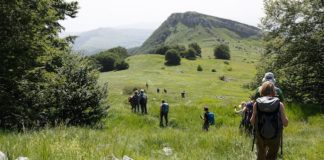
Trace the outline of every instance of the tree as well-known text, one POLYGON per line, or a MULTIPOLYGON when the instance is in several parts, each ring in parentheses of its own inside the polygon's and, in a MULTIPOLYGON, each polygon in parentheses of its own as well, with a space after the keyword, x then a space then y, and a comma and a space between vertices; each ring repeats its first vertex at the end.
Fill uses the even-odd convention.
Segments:
POLYGON ((165 57, 166 62, 164 63, 167 65, 180 65, 181 59, 180 55, 179 54, 176 50, 172 49, 171 49, 167 51, 165 57))
POLYGON ((230 53, 229 46, 224 44, 223 44, 216 46, 214 49, 214 55, 216 59, 224 59, 229 60, 230 58, 230 53))
POLYGON ((66 2, 63 0, 39 0, 37 1, 1 1, 0 4, 0 65, 0 128, 15 128, 20 129, 26 127, 40 127, 47 124, 54 125, 61 122, 74 125, 91 124, 95 123, 105 116, 106 109, 99 105, 106 96, 106 88, 101 86, 97 83, 98 77, 96 70, 88 61, 70 52, 69 43, 74 40, 72 36, 65 39, 60 39, 57 34, 64 28, 59 24, 59 20, 63 20, 67 17, 75 18, 77 11, 77 2, 66 2))
POLYGON ((197 53, 196 50, 192 49, 194 48, 189 48, 186 53, 185 56, 185 58, 192 60, 195 60, 196 58, 197 53))
POLYGON ((264 73, 270 71, 274 72, 281 87, 284 90, 286 97, 290 98, 298 102, 311 103, 317 103, 324 104, 324 44, 323 40, 324 34, 323 1, 319 0, 303 0, 299 1, 289 0, 273 0, 269 1, 265 1, 265 7, 266 15, 262 20, 262 28, 264 32, 264 40, 266 43, 266 47, 259 66, 257 77, 259 82, 264 73))
POLYGON ((190 44, 189 43, 188 48, 190 48, 194 49, 196 53, 195 56, 200 57, 201 57, 201 49, 199 45, 197 44, 199 43, 194 43, 196 42, 190 44))

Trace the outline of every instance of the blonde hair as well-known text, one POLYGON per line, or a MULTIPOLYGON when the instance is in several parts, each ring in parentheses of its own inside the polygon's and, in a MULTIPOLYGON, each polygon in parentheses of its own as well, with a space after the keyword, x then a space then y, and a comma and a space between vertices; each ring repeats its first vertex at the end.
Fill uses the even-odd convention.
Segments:
POLYGON ((274 84, 268 81, 264 82, 260 88, 260 89, 259 91, 261 96, 275 96, 275 88, 274 84))

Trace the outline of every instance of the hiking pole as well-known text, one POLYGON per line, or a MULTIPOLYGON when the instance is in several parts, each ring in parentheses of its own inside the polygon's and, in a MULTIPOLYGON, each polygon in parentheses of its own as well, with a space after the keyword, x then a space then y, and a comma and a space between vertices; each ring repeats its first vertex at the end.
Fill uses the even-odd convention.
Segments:
POLYGON ((255 130, 253 128, 253 137, 252 150, 251 149, 252 153, 254 149, 255 137, 255 130))
POLYGON ((282 130, 281 139, 281 155, 283 158, 283 132, 282 130))

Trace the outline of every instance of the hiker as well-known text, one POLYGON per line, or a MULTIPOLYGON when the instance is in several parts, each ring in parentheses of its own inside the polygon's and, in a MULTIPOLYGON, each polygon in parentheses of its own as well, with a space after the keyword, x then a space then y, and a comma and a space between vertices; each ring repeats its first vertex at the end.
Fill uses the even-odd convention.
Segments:
POLYGON ((164 127, 163 122, 163 116, 166 122, 166 126, 168 126, 168 116, 169 108, 169 104, 164 101, 166 100, 162 100, 162 103, 160 107, 160 126, 163 127, 164 127))
POLYGON ((167 91, 164 87, 164 93, 167 93, 167 91))
MULTIPOLYGON (((274 74, 272 72, 268 72, 266 73, 265 74, 263 80, 262 78, 262 83, 266 82, 266 81, 270 82, 275 85, 276 81, 274 77, 274 74)), ((282 103, 283 101, 284 103, 284 98, 283 93, 281 89, 275 86, 275 97, 278 97, 282 103)), ((261 87, 261 86, 257 88, 254 95, 253 100, 255 100, 260 97, 261 97, 260 93, 261 87)))
POLYGON ((129 101, 130 103, 132 108, 131 108, 133 112, 139 112, 139 99, 138 92, 139 91, 135 90, 133 95, 130 97, 129 96, 129 101))
POLYGON ((203 120, 203 124, 202 128, 204 131, 208 131, 210 125, 214 125, 215 124, 214 115, 212 112, 209 112, 208 106, 205 106, 204 108, 204 112, 205 112, 203 116, 201 114, 200 118, 203 120))
POLYGON ((185 91, 181 92, 181 97, 184 98, 185 98, 185 91))
POLYGON ((282 139, 283 127, 286 127, 288 124, 288 119, 285 114, 285 109, 284 104, 280 102, 279 98, 275 97, 276 93, 274 84, 268 81, 267 81, 262 84, 260 92, 261 97, 257 99, 253 106, 253 113, 250 121, 254 127, 256 132, 255 134, 257 150, 257 160, 272 159, 276 159, 280 144, 281 142, 281 153, 282 151, 282 139))
POLYGON ((240 103, 239 108, 241 109, 237 110, 237 106, 234 106, 234 112, 242 116, 243 117, 246 110, 246 103, 245 102, 241 102, 241 105, 240 103))
POLYGON ((158 94, 160 91, 160 89, 158 87, 156 91, 157 91, 158 94))
POLYGON ((146 81, 146 89, 148 90, 149 85, 148 84, 146 81))
POLYGON ((141 89, 140 92, 139 97, 139 101, 141 108, 142 115, 143 114, 147 114, 147 97, 145 93, 144 94, 144 89, 141 89))

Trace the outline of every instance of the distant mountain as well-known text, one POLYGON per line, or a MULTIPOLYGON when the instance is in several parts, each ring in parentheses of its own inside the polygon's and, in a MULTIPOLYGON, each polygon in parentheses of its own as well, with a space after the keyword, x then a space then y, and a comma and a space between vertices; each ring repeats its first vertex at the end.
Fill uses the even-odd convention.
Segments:
MULTIPOLYGON (((74 44, 73 46, 73 50, 78 51, 87 55, 89 55, 118 46, 121 46, 127 48, 131 48, 140 46, 149 36, 153 31, 154 30, 146 29, 124 29, 104 28, 101 28, 97 29, 77 34, 78 38, 76 39, 74 44)), ((61 34, 64 35, 68 35, 66 34, 61 34)))
POLYGON ((256 27, 248 25, 238 22, 230 20, 207 15, 194 12, 187 12, 183 13, 175 13, 168 17, 168 19, 162 23, 160 27, 156 30, 153 33, 143 44, 143 45, 136 50, 136 53, 149 53, 153 51, 157 48, 163 45, 182 44, 186 45, 191 42, 197 42, 201 45, 208 45, 212 46, 218 43, 227 43, 232 40, 238 40, 250 38, 260 38, 260 29, 256 27))

